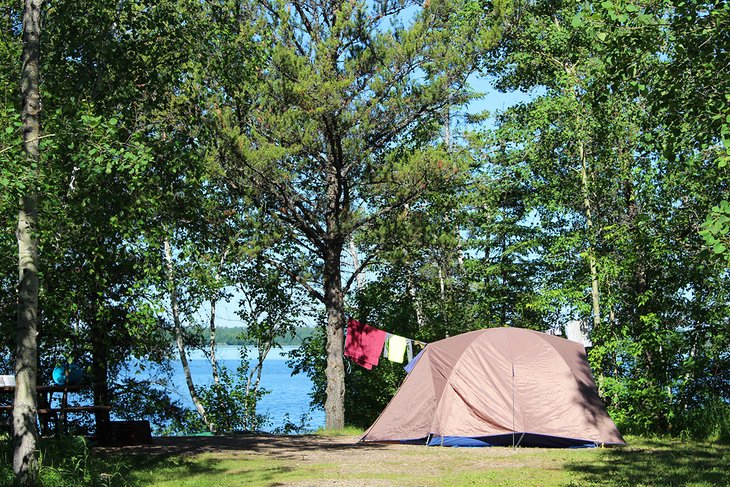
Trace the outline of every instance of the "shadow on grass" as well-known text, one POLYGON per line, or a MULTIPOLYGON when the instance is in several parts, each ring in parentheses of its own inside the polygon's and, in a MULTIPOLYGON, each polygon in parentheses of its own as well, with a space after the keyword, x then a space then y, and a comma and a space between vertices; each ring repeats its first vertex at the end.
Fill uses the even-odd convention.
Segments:
POLYGON ((147 456, 135 455, 122 457, 111 456, 105 458, 105 462, 122 462, 123 466, 110 484, 128 486, 149 485, 161 482, 184 485, 210 485, 205 482, 214 479, 220 480, 224 475, 233 476, 244 485, 276 485, 277 481, 294 470, 290 467, 275 465, 265 465, 258 461, 252 461, 244 459, 237 459, 234 469, 222 459, 208 457, 204 458, 173 455, 161 455, 147 456))
POLYGON ((607 449, 601 452, 594 463, 567 463, 563 468, 575 472, 580 484, 609 485, 649 485, 678 486, 690 484, 709 485, 730 485, 730 445, 707 444, 689 442, 685 443, 675 440, 640 440, 634 445, 624 448, 607 449))
POLYGON ((385 448, 383 444, 359 444, 353 437, 332 437, 313 435, 285 435, 247 434, 236 434, 209 436, 200 436, 154 437, 152 444, 122 447, 116 447, 98 446, 93 449, 95 453, 101 455, 119 454, 130 455, 165 455, 170 454, 185 455, 207 453, 237 451, 256 453, 267 453, 280 458, 285 458, 289 455, 309 451, 341 451, 385 448))
POLYGON ((160 482, 188 485, 221 487, 220 480, 235 477, 236 485, 259 486, 285 485, 297 480, 308 479, 312 473, 306 468, 301 469, 287 466, 293 459, 300 460, 303 453, 310 451, 324 452, 328 451, 347 452, 358 450, 371 450, 383 448, 383 445, 359 445, 354 438, 323 437, 314 435, 286 436, 251 434, 238 434, 203 437, 156 437, 151 444, 122 447, 95 446, 92 451, 96 461, 107 466, 110 471, 115 471, 111 485, 153 485, 160 482))

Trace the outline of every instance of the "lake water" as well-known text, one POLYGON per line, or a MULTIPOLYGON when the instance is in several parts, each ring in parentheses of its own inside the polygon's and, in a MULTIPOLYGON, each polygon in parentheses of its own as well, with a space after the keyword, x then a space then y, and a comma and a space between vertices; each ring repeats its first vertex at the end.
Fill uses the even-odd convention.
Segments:
MULTIPOLYGON (((274 349, 268 355, 264 363, 261 382, 261 388, 271 391, 260 399, 257 413, 269 416, 270 424, 261 429, 265 431, 281 428, 287 420, 299 426, 302 415, 307 415, 304 425, 307 430, 315 430, 325 425, 324 410, 310 410, 310 399, 309 394, 312 390, 312 384, 309 378, 303 374, 291 375, 291 369, 287 366, 288 354, 294 347, 285 347, 281 349, 274 349)), ((192 377, 195 384, 211 384, 212 380, 210 363, 201 351, 193 351, 188 357, 192 377)), ((182 367, 177 359, 173 364, 171 397, 179 400, 189 408, 194 409, 186 384, 182 367)), ((235 346, 220 346, 217 350, 217 361, 234 373, 240 362, 239 348, 235 346)), ((154 373, 154 370, 147 370, 144 374, 154 373)))

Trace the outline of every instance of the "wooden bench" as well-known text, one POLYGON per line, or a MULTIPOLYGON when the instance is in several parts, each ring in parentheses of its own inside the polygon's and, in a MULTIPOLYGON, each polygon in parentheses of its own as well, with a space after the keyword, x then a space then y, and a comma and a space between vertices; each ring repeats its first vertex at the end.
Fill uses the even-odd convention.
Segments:
MULTIPOLYGON (((88 405, 84 406, 48 407, 41 407, 36 410, 40 427, 40 430, 48 434, 49 430, 49 423, 54 423, 56 432, 65 430, 66 424, 66 416, 69 414, 107 412, 111 411, 111 406, 97 405, 88 405)), ((0 405, 0 411, 12 412, 13 405, 0 405)))
MULTIPOLYGON (((96 415, 95 421, 103 424, 97 424, 97 431, 106 430, 109 422, 109 413, 112 406, 92 405, 68 405, 68 394, 83 391, 83 385, 61 385, 51 384, 49 385, 39 385, 35 388, 38 394, 37 399, 36 410, 41 431, 49 432, 48 423, 54 423, 56 427, 55 432, 62 432, 65 428, 67 415, 89 413, 96 415), (61 393, 60 404, 52 408, 53 397, 55 393, 61 393)), ((9 386, 1 385, 0 394, 13 394, 16 386, 9 386)), ((13 404, 0 405, 0 412, 4 413, 13 411, 13 404)))
POLYGON ((97 405, 93 405, 89 406, 68 406, 64 408, 60 408, 59 412, 75 413, 78 412, 98 412, 111 411, 112 407, 111 406, 97 405))

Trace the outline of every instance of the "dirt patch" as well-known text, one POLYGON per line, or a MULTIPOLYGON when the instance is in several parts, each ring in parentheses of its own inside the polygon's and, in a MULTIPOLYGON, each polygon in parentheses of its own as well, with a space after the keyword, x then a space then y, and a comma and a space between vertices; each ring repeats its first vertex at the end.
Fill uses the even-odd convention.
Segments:
MULTIPOLYGON (((93 449, 98 454, 149 455, 188 455, 209 454, 229 458, 258 456, 278 460, 293 468, 305 468, 325 465, 328 473, 326 481, 339 485, 349 485, 352 475, 367 474, 366 485, 396 485, 387 477, 396 477, 401 481, 415 476, 420 479, 447 474, 451 471, 478 471, 487 468, 512 468, 524 464, 523 452, 509 448, 442 448, 412 445, 392 444, 358 443, 359 438, 352 436, 326 437, 313 435, 293 436, 253 435, 234 435, 206 437, 166 437, 154 438, 152 445, 118 447, 98 447, 93 449)), ((362 480, 352 480, 353 485, 364 485, 362 480)), ((534 458, 527 463, 536 462, 534 458)), ((414 485, 411 481, 405 484, 414 485)))
MULTIPOLYGON (((320 486, 324 485, 381 487, 392 486, 437 487, 459 485, 510 486, 617 485, 728 485, 727 462, 728 450, 725 446, 669 441, 631 439, 629 447, 612 449, 558 449, 501 447, 485 448, 446 448, 415 445, 358 443, 358 437, 286 436, 260 435, 232 435, 209 437, 156 437, 151 445, 94 448, 95 455, 144 455, 150 457, 141 462, 154 473, 157 459, 165 476, 161 484, 192 487, 205 484, 217 487, 246 486, 320 486), (181 461, 167 457, 191 457, 181 461)), ((152 480, 148 485, 158 485, 152 480)))

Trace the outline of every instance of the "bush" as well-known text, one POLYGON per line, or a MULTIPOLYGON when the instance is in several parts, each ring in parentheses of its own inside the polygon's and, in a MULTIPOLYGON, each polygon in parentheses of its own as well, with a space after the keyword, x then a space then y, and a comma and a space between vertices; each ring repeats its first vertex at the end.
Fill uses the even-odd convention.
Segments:
POLYGON ((730 404, 724 402, 720 400, 709 400, 704 405, 691 409, 687 409, 677 413, 676 427, 676 435, 684 439, 702 440, 721 443, 730 444, 730 404))
POLYGON ((259 399, 268 392, 263 389, 254 390, 247 388, 245 379, 246 375, 247 361, 243 359, 236 379, 232 378, 226 368, 221 367, 219 374, 219 383, 199 387, 199 398, 205 409, 208 420, 214 425, 216 433, 240 431, 255 431, 266 423, 266 417, 257 413, 257 406, 259 399))
MULTIPOLYGON (((82 437, 62 436, 58 437, 39 439, 39 468, 37 486, 42 487, 110 486, 125 485, 124 473, 129 467, 119 462, 115 462, 111 459, 94 457, 91 453, 86 439, 82 437)), ((7 434, 0 436, 0 485, 12 485, 14 481, 14 476, 12 468, 12 440, 7 434)))

